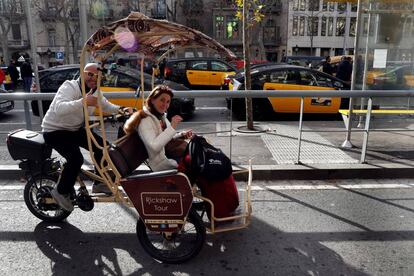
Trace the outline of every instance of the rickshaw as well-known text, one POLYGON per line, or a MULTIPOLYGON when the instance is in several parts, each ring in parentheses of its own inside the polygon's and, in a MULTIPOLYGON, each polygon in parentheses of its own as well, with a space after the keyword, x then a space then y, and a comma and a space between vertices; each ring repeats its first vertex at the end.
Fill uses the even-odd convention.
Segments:
MULTIPOLYGON (((110 143, 106 142, 107 138, 105 119, 100 101, 98 101, 98 118, 92 121, 84 104, 85 126, 87 131, 90 156, 98 172, 96 174, 82 169, 78 181, 80 187, 73 196, 74 205, 85 211, 93 210, 94 203, 106 203, 117 202, 136 209, 139 217, 136 229, 137 236, 145 251, 156 260, 167 263, 181 263, 190 259, 197 255, 205 242, 206 232, 215 233, 242 229, 249 225, 252 211, 250 196, 252 177, 251 165, 246 169, 233 172, 233 174, 245 174, 247 180, 242 192, 240 206, 232 216, 217 218, 214 213, 214 204, 210 199, 203 196, 195 183, 191 183, 186 175, 175 170, 136 174, 135 169, 146 160, 147 154, 144 146, 137 133, 127 135, 110 143), (112 192, 111 196, 100 194, 89 194, 85 184, 85 178, 106 183, 112 192), (92 150, 92 143, 103 150, 103 160, 95 160, 92 150), (104 141, 104 145, 99 145, 92 135, 93 128, 101 135, 104 141), (208 219, 205 213, 205 208, 210 208, 211 214, 208 219)), ((86 60, 98 62, 103 70, 98 73, 98 97, 102 97, 100 90, 102 73, 109 66, 105 62, 115 51, 122 50, 132 53, 141 53, 143 58, 163 49, 174 50, 180 47, 197 46, 207 46, 233 58, 234 54, 214 40, 195 30, 175 23, 149 18, 140 13, 131 13, 128 17, 101 28, 89 38, 82 50, 80 61, 80 68, 84 67, 86 60)), ((51 157, 51 148, 45 144, 41 134, 26 130, 18 130, 8 135, 7 143, 11 156, 16 160, 22 160, 20 166, 26 173, 27 181, 24 192, 25 203, 30 211, 37 217, 44 221, 59 222, 67 218, 70 214, 55 203, 50 193, 57 182, 60 172, 60 162, 51 157)), ((85 98, 85 83, 82 78, 82 93, 85 98)))

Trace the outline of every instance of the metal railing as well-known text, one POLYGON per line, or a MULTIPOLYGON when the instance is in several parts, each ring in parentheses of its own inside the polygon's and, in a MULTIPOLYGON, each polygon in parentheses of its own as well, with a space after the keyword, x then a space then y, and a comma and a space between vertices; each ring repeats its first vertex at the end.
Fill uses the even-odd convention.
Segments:
MULTIPOLYGON (((298 147, 296 164, 300 164, 301 142, 303 132, 319 132, 327 130, 313 130, 309 131, 303 130, 303 121, 304 99, 310 97, 330 97, 353 98, 368 98, 367 111, 365 121, 364 136, 362 149, 360 163, 365 163, 365 159, 370 129, 370 124, 372 109, 372 98, 389 97, 410 97, 414 96, 414 90, 367 90, 363 91, 359 90, 310 90, 306 91, 300 90, 277 91, 273 90, 250 90, 236 91, 214 90, 197 90, 195 91, 190 90, 186 91, 174 91, 175 97, 182 98, 186 97, 191 98, 200 98, 204 97, 215 98, 243 98, 247 97, 254 98, 266 98, 270 97, 289 98, 300 98, 301 100, 299 119, 298 136, 298 147)), ((27 102, 29 100, 53 100, 55 93, 19 93, 0 93, 0 100, 19 100, 27 102)), ((111 92, 107 93, 103 93, 106 98, 111 99, 124 99, 140 97, 143 96, 133 92, 111 92)), ((26 127, 31 130, 31 125, 27 125, 30 121, 30 112, 28 108, 28 104, 24 105, 26 120, 26 127)), ((352 129, 351 123, 348 123, 344 132, 347 132, 346 141, 350 140, 352 129)), ((349 117, 348 122, 352 122, 352 105, 349 108, 349 117)), ((144 97, 148 96, 149 91, 144 91, 144 97)))

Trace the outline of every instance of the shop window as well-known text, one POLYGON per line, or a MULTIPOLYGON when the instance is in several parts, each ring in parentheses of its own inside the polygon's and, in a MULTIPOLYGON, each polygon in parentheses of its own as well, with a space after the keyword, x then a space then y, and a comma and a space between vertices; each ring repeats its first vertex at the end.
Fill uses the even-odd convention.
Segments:
POLYGON ((215 37, 219 39, 225 38, 224 37, 224 16, 216 16, 215 19, 215 37))
POLYGON ((274 43, 276 40, 276 32, 275 21, 271 19, 268 19, 264 28, 263 37, 263 41, 269 43, 274 43))
POLYGON ((227 17, 226 28, 226 38, 229 39, 238 39, 239 37, 239 20, 236 18, 232 16, 233 17, 227 17))

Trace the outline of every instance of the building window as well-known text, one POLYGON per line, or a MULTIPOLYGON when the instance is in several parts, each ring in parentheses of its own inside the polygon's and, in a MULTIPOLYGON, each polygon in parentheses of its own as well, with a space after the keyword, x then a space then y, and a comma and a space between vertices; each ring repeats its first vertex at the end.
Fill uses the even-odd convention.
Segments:
POLYGON ((157 0, 154 4, 155 14, 158 16, 166 16, 166 5, 165 0, 157 0))
POLYGON ((353 12, 357 12, 357 9, 358 5, 356 4, 351 4, 351 11, 353 12))
POLYGON ((355 37, 356 33, 356 17, 352 17, 353 18, 350 18, 349 34, 350 37, 355 37))
POLYGON ((333 36, 333 24, 334 26, 333 21, 333 17, 329 17, 328 20, 328 36, 333 36))
POLYGON ((299 0, 294 0, 293 3, 293 11, 297 11, 298 9, 299 4, 299 0))
POLYGON ((305 30, 305 17, 301 16, 299 22, 299 34, 300 36, 304 36, 305 30))
POLYGON ((223 39, 224 37, 224 16, 216 16, 215 19, 215 37, 218 39, 223 39))
POLYGON ((128 3, 128 8, 132 11, 140 11, 139 2, 141 1, 137 0, 129 0, 128 3))
POLYGON ((276 40, 276 34, 275 21, 271 19, 269 19, 266 23, 263 34, 263 41, 266 43, 274 43, 276 40))
POLYGON ((326 36, 327 19, 326 17, 322 17, 321 22, 321 36, 326 36))
POLYGON ((298 18, 299 17, 295 16, 293 18, 293 25, 292 34, 293 36, 297 36, 298 34, 298 18))
POLYGON ((49 46, 53 47, 56 46, 56 30, 54 29, 48 29, 48 40, 49 46))
POLYGON ((300 9, 301 11, 305 11, 306 4, 305 0, 300 0, 300 9))
POLYGON ((55 14, 57 10, 57 8, 55 0, 50 0, 46 1, 46 10, 51 14, 55 14))
POLYGON ((338 7, 337 8, 338 12, 345 12, 347 8, 347 3, 338 3, 338 7))
POLYGON ((238 39, 239 37, 239 22, 237 18, 232 16, 228 16, 230 17, 227 17, 226 28, 226 38, 229 39, 238 39))
POLYGON ((334 3, 333 2, 329 2, 329 11, 333 12, 334 10, 334 3))
POLYGON ((318 17, 308 17, 308 36, 316 36, 318 35, 319 19, 318 17))
POLYGON ((346 18, 344 17, 337 17, 336 26, 336 36, 344 36, 345 34, 345 26, 346 18))
POLYGON ((14 40, 21 40, 21 31, 20 24, 13 24, 11 25, 12 31, 12 36, 14 40))
POLYGON ((324 1, 323 0, 322 7, 322 11, 327 11, 327 9, 328 3, 324 1))
POLYGON ((319 11, 319 6, 320 8, 319 4, 320 6, 319 0, 309 0, 309 5, 308 10, 311 11, 319 11))

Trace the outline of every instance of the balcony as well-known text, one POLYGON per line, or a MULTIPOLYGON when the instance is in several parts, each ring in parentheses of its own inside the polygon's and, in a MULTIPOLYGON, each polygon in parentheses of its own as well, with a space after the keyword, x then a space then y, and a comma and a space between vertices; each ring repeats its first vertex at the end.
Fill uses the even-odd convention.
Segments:
POLYGON ((12 49, 25 49, 29 47, 30 45, 29 40, 8 40, 8 47, 12 49))

